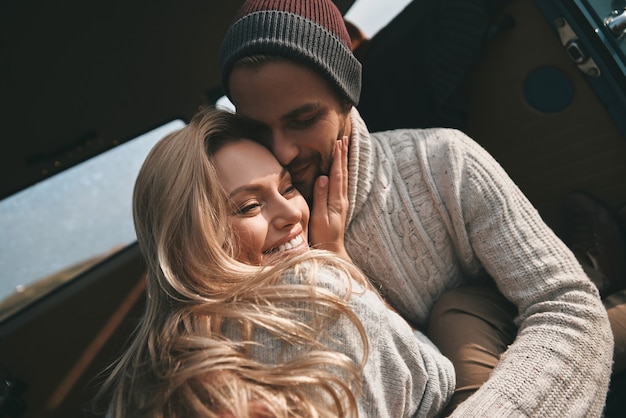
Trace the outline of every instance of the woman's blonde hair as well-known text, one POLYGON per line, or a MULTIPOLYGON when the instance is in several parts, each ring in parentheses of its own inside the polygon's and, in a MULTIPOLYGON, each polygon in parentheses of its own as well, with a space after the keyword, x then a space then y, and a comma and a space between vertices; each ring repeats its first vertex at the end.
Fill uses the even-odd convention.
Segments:
POLYGON ((133 213, 138 242, 147 265, 147 308, 126 351, 109 369, 97 399, 110 399, 107 416, 116 417, 319 417, 356 415, 356 402, 360 388, 360 373, 367 354, 367 338, 360 322, 347 305, 351 294, 350 277, 367 286, 366 280, 359 270, 330 253, 313 250, 271 266, 250 266, 236 261, 237 240, 228 224, 228 202, 212 162, 212 155, 226 142, 245 138, 244 133, 235 116, 227 111, 206 108, 201 110, 186 127, 168 135, 154 146, 141 168, 134 188, 133 213), (353 359, 322 342, 325 327, 342 318, 355 328, 362 341, 363 352, 361 359, 353 359), (250 353, 259 349, 255 336, 270 335, 282 353, 291 352, 290 356, 277 355, 278 362, 268 364, 256 360, 250 353), (343 295, 309 284, 321 269, 332 269, 339 279, 343 295), (286 284, 283 279, 287 276, 299 279, 286 284))

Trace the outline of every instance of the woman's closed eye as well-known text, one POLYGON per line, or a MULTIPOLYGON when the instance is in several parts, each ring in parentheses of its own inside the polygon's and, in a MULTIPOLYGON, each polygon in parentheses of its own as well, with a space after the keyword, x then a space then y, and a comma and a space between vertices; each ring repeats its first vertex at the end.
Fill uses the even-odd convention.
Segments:
POLYGON ((297 193, 297 189, 296 188, 293 184, 288 184, 290 185, 286 186, 282 194, 286 197, 291 197, 297 193))
POLYGON ((255 201, 248 201, 243 204, 238 206, 235 211, 235 214, 241 216, 251 216, 255 214, 258 209, 260 209, 261 205, 259 202, 255 201))

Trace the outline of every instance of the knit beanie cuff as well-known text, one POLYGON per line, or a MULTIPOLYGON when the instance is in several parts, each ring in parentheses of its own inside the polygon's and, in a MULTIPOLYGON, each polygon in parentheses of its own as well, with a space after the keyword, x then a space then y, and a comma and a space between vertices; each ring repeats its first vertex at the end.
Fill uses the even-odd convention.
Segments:
POLYGON ((334 34, 317 23, 302 16, 284 11, 266 10, 244 15, 230 27, 223 40, 220 57, 222 84, 229 98, 228 79, 233 66, 239 59, 257 54, 278 55, 311 66, 328 80, 354 105, 358 104, 361 86, 361 65, 350 49, 334 34))

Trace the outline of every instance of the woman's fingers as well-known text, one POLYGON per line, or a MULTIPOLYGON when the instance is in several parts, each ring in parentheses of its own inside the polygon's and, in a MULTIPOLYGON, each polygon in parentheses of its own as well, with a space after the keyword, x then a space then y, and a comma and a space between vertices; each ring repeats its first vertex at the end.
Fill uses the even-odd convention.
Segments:
POLYGON ((342 142, 342 162, 343 164, 342 169, 344 180, 342 183, 344 188, 344 192, 343 193, 347 200, 348 178, 348 158, 349 140, 349 136, 344 136, 342 142))
POLYGON ((338 140, 335 146, 335 155, 328 176, 322 175, 317 178, 314 189, 314 204, 312 210, 310 224, 311 243, 318 244, 336 243, 331 246, 342 245, 348 205, 347 196, 347 175, 346 166, 347 160, 345 156, 347 150, 344 141, 338 140))
POLYGON ((312 216, 320 220, 328 218, 328 214, 329 184, 329 180, 328 176, 322 175, 316 179, 314 190, 314 202, 312 216))
POLYGON ((344 240, 344 232, 348 209, 347 187, 348 175, 348 145, 347 136, 335 143, 335 154, 328 176, 322 175, 316 180, 314 192, 314 203, 310 223, 310 235, 311 243, 319 248, 334 251, 347 260, 351 260, 345 249, 344 240))
POLYGON ((338 140, 336 146, 334 159, 330 171, 330 182, 328 194, 328 210, 335 213, 340 214, 347 213, 347 207, 348 203, 347 198, 347 181, 348 177, 347 168, 347 137, 345 137, 341 140, 338 140))

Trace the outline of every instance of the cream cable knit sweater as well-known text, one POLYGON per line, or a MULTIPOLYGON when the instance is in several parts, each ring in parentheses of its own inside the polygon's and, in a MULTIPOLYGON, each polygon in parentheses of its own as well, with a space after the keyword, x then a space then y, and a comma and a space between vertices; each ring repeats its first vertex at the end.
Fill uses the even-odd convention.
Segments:
POLYGON ((401 130, 370 134, 357 111, 353 109, 349 167, 349 197, 351 206, 346 235, 346 247, 353 260, 379 285, 386 298, 405 317, 418 326, 425 326, 432 304, 445 290, 466 284, 485 271, 494 278, 499 288, 519 309, 519 333, 488 381, 480 390, 457 409, 455 416, 487 417, 510 416, 563 417, 589 417, 601 415, 611 373, 613 342, 606 313, 594 288, 569 250, 544 223, 534 208, 494 159, 477 144, 460 132, 447 129, 401 130))

